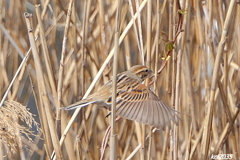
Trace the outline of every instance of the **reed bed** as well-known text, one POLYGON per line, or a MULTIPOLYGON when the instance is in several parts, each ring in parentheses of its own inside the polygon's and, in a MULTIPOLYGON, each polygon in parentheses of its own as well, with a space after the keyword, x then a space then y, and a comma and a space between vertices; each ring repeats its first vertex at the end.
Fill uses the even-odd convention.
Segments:
POLYGON ((107 159, 153 159, 157 160, 174 159, 221 159, 215 156, 230 156, 229 159, 240 159, 240 120, 239 116, 240 98, 240 8, 239 0, 200 1, 182 0, 140 1, 82 0, 28 1, 0 0, 0 6, 0 93, 2 98, 0 112, 0 159, 67 159, 71 160, 84 159, 88 160, 107 159), (180 112, 181 120, 178 125, 164 131, 158 130, 129 120, 121 119, 110 123, 111 117, 105 117, 110 112, 92 105, 73 111, 66 111, 58 109, 67 106, 83 98, 97 90, 112 77, 114 64, 118 73, 126 70, 135 64, 144 64, 148 66, 155 72, 155 76, 145 82, 149 87, 170 106, 180 112), (110 133, 109 124, 114 124, 114 135, 110 133), (113 135, 116 140, 113 144, 109 142, 113 135), (113 57, 118 55, 117 61, 113 62, 113 57))

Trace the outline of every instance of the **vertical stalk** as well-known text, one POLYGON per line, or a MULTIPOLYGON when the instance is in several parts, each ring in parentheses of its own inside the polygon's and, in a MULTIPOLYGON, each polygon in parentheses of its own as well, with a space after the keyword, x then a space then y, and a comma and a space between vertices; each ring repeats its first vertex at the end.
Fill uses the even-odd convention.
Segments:
POLYGON ((56 155, 57 159, 62 159, 62 153, 60 147, 59 141, 57 135, 54 125, 54 123, 51 113, 52 115, 52 112, 50 108, 50 104, 49 100, 46 95, 47 95, 47 92, 43 74, 42 70, 42 66, 35 42, 34 38, 33 31, 30 21, 31 14, 27 13, 24 14, 27 26, 29 39, 32 50, 34 61, 36 69, 36 74, 38 81, 37 85, 38 85, 39 92, 40 98, 41 107, 42 107, 46 115, 48 123, 48 127, 50 131, 51 138, 54 149, 56 151, 56 155))
MULTIPOLYGON (((150 67, 151 67, 151 49, 152 45, 151 40, 151 35, 152 19, 152 13, 151 15, 152 9, 152 2, 153 1, 149 0, 147 4, 147 66, 150 67)), ((141 159, 142 160, 146 159, 144 158, 145 156, 144 152, 146 131, 145 129, 146 125, 142 124, 142 147, 140 151, 141 159)), ((149 157, 151 152, 150 149, 151 151, 151 145, 148 149, 148 158, 151 158, 149 157)), ((145 83, 148 88, 149 85, 149 78, 147 78, 145 83)), ((149 140, 149 144, 151 144, 151 137, 149 140)), ((151 126, 150 129, 150 135, 152 134, 151 131, 151 126)))
POLYGON ((117 84, 117 73, 118 59, 118 55, 119 37, 119 30, 121 5, 120 0, 118 0, 117 10, 116 15, 115 37, 114 54, 114 58, 113 75, 113 86, 112 99, 111 116, 111 131, 110 148, 110 160, 115 160, 116 158, 116 135, 115 131, 116 125, 115 127, 116 111, 116 102, 117 84))
MULTIPOLYGON (((180 105, 179 104, 178 102, 179 98, 180 82, 180 71, 181 55, 182 55, 181 51, 173 49, 172 52, 172 62, 173 60, 172 67, 172 91, 171 100, 172 104, 175 108, 176 110, 176 106, 180 105), (177 53, 178 51, 178 55, 177 53)), ((177 160, 178 151, 177 146, 178 148, 178 143, 177 139, 178 131, 176 126, 174 124, 173 133, 173 160, 177 160)), ((173 21, 173 33, 176 34, 177 27, 175 27, 176 21, 175 17, 177 17, 177 1, 175 0, 173 2, 173 17, 172 21, 173 21)), ((176 42, 176 46, 178 46, 178 42, 176 42)), ((179 19, 181 18, 179 15, 179 19)))
MULTIPOLYGON (((142 33, 143 35, 142 29, 142 25, 141 21, 140 12, 137 12, 137 15, 138 19, 137 17, 138 23, 138 29, 139 33, 138 31, 139 35, 140 45, 141 50, 140 48, 142 58, 142 62, 144 65, 144 49, 143 45, 144 47, 143 42, 143 37, 142 33)), ((137 10, 138 8, 139 10, 139 0, 135 0, 137 10)))

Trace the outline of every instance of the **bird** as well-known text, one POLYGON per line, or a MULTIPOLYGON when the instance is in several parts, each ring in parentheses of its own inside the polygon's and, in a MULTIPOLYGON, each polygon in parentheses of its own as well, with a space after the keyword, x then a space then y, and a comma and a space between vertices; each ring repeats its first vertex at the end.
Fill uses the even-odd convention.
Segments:
MULTIPOLYGON (((141 83, 153 74, 153 71, 147 67, 143 65, 135 65, 128 70, 124 72, 117 74, 117 81, 116 104, 116 115, 129 120, 134 120, 141 123, 160 129, 164 130, 167 126, 171 129, 171 121, 177 125, 180 118, 178 114, 181 113, 168 106, 164 101, 163 101, 148 87, 141 83)), ((85 99, 79 101, 67 107, 61 109, 67 110, 71 110, 87 106, 91 104, 96 104, 111 110, 112 98, 112 83, 113 85, 112 79, 105 84, 96 92, 90 95, 85 99)))

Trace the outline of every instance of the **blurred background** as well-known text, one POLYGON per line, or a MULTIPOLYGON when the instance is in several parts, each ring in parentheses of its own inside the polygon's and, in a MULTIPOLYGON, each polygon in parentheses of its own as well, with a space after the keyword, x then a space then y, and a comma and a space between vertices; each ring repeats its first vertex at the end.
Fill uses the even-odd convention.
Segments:
MULTIPOLYGON (((119 21, 119 46, 118 73, 124 71, 137 64, 144 64, 150 67, 156 74, 151 80, 150 88, 163 100, 170 106, 182 113, 179 125, 165 131, 155 130, 151 134, 151 128, 132 121, 121 119, 116 122, 117 136, 117 159, 209 159, 214 155, 232 156, 232 159, 240 159, 240 130, 239 125, 240 119, 238 115, 240 80, 240 5, 238 0, 200 0, 196 1, 188 0, 178 0, 140 1, 125 0, 118 4, 116 0, 23 0, 19 1, 9 0, 0 0, 0 93, 2 98, 28 51, 29 55, 7 95, 7 100, 16 101, 27 107, 35 120, 39 123, 39 129, 34 126, 28 128, 24 119, 18 118, 16 122, 33 132, 30 136, 32 140, 31 142, 20 130, 20 134, 11 133, 11 141, 6 135, 9 131, 0 125, 0 159, 49 159, 55 150, 57 159, 94 159, 100 159, 102 150, 102 159, 110 159, 109 138, 105 136, 111 118, 104 117, 110 112, 104 109, 99 109, 94 105, 83 108, 74 120, 64 141, 58 142, 74 112, 58 110, 61 107, 65 107, 83 98, 83 97, 102 66, 104 69, 100 76, 91 93, 97 90, 112 77, 114 38, 116 31, 116 22, 119 21), (106 149, 100 147, 106 137, 106 149), (117 9, 119 9, 120 17, 116 18, 117 9), (25 12, 32 14, 28 17, 25 12), (34 40, 28 39, 33 36, 34 40)), ((21 115, 20 111, 13 114, 21 115)))

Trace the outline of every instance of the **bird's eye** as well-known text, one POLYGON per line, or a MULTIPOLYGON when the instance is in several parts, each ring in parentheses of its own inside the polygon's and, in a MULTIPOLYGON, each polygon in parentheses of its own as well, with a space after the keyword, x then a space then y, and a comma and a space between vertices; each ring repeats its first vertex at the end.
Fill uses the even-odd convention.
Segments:
POLYGON ((148 72, 150 70, 146 69, 145 72, 148 72))

